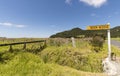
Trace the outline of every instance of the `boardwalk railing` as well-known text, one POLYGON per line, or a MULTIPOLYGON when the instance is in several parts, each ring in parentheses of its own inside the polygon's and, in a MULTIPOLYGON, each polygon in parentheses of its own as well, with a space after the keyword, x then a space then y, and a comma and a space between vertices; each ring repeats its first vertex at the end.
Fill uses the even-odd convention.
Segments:
MULTIPOLYGON (((39 43, 44 42, 44 46, 43 47, 47 46, 46 45, 46 40, 38 40, 40 41, 35 41, 23 42, 10 43, 6 44, 0 44, 0 46, 10 46, 9 51, 12 52, 12 47, 13 45, 17 45, 24 44, 23 49, 26 49, 26 44, 33 43, 39 43)), ((41 47, 41 46, 40 45, 40 47, 41 47)))

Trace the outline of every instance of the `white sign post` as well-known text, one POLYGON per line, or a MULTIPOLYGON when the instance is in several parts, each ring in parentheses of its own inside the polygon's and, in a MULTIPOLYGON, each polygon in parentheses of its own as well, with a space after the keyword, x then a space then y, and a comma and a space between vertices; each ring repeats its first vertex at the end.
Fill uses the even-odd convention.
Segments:
POLYGON ((111 45, 110 34, 110 30, 107 30, 108 34, 108 57, 111 61, 111 45))

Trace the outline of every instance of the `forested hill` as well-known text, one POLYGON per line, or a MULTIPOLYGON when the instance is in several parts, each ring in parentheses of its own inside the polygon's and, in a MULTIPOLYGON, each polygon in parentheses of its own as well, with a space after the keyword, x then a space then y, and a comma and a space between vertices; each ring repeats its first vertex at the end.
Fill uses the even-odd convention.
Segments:
MULTIPOLYGON (((107 31, 105 30, 93 30, 95 31, 91 30, 83 30, 79 28, 73 28, 73 29, 61 32, 55 34, 50 36, 50 38, 55 38, 59 37, 64 38, 77 37, 91 37, 97 34, 101 34, 105 36, 107 36, 107 31)), ((111 28, 111 37, 120 37, 120 26, 116 26, 118 27, 111 28)))
POLYGON ((114 37, 120 37, 120 26, 118 26, 111 29, 111 36, 114 37))

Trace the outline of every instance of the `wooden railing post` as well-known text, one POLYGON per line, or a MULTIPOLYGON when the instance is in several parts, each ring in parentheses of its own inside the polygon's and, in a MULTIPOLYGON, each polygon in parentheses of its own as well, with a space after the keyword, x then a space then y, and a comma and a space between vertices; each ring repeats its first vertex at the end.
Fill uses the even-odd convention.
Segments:
POLYGON ((9 50, 11 52, 13 52, 13 49, 11 44, 9 50))
POLYGON ((24 43, 23 49, 26 49, 26 43, 24 43))
POLYGON ((41 50, 41 44, 39 49, 41 50))
POLYGON ((44 42, 44 47, 48 46, 46 44, 46 39, 44 42))

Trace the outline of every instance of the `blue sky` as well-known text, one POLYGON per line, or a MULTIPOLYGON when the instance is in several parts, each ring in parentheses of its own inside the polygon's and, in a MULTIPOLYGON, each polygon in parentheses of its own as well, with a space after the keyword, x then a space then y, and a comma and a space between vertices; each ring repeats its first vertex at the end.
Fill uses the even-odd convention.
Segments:
POLYGON ((48 37, 51 35, 62 31, 71 29, 77 27, 84 29, 87 27, 85 26, 92 25, 103 24, 110 23, 111 25, 111 27, 119 26, 120 24, 120 4, 120 0, 0 0, 0 37, 40 37, 45 38, 43 37, 48 37))

